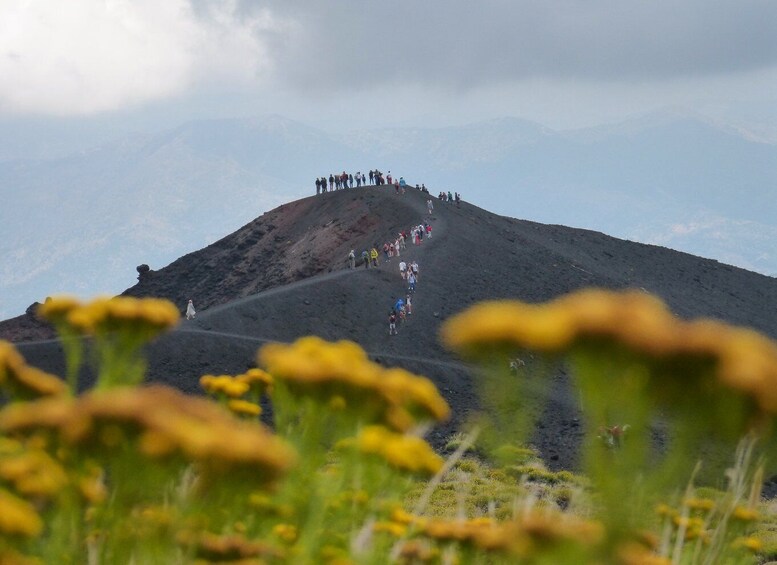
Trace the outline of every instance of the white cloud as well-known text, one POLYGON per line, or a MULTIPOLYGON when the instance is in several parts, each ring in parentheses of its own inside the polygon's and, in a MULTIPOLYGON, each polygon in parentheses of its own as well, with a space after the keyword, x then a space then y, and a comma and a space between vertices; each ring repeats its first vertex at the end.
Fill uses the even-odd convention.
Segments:
POLYGON ((239 15, 234 2, 211 2, 198 12, 194 10, 190 0, 70 0, 5 0, 0 7, 0 112, 63 115, 84 115, 119 109, 173 96, 206 82, 252 82, 270 65, 261 35, 277 25, 268 11, 262 11, 249 16, 239 15))

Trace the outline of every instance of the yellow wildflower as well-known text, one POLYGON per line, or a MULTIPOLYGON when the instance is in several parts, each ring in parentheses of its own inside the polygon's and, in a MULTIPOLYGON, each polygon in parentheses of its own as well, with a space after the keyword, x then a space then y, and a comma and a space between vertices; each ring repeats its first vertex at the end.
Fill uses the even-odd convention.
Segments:
POLYGON ((145 387, 113 389, 109 391, 88 393, 76 400, 67 398, 46 399, 21 405, 13 405, 0 412, 0 431, 21 432, 48 429, 56 431, 65 442, 95 451, 104 457, 105 437, 115 438, 117 429, 129 439, 139 437, 139 449, 149 457, 160 457, 177 454, 188 460, 200 463, 203 468, 220 473, 237 468, 253 469, 254 476, 272 481, 293 464, 295 456, 289 447, 260 424, 237 420, 215 403, 201 398, 186 395, 174 389, 159 385, 145 387))
POLYGON ((683 500, 683 505, 692 510, 705 511, 709 511, 715 508, 716 504, 714 500, 707 498, 691 498, 683 500))
POLYGON ((248 401, 237 399, 232 399, 228 401, 227 406, 230 410, 236 414, 256 417, 260 415, 262 411, 261 407, 254 403, 248 401))
POLYGON ((402 544, 400 551, 400 563, 422 563, 435 561, 439 556, 439 550, 433 547, 429 544, 420 540, 412 540, 402 544))
POLYGON ((283 553, 265 543, 250 541, 241 535, 218 535, 207 532, 197 533, 182 531, 177 535, 177 541, 182 545, 193 548, 197 557, 211 561, 235 561, 255 557, 262 557, 275 560, 283 558, 283 553))
POLYGON ((637 291, 609 291, 591 289, 574 292, 539 306, 515 301, 488 302, 476 305, 446 322, 442 330, 442 338, 449 347, 462 352, 475 352, 482 346, 499 345, 531 349, 547 353, 561 353, 578 344, 593 341, 603 341, 622 346, 637 354, 661 361, 690 358, 712 364, 718 383, 747 397, 766 414, 777 414, 777 343, 756 332, 711 320, 684 321, 674 316, 658 298, 637 291))
POLYGON ((374 532, 384 532, 397 537, 401 537, 405 535, 407 531, 407 526, 404 524, 388 521, 378 521, 373 524, 372 528, 374 532))
POLYGON ((551 544, 563 542, 569 542, 591 547, 599 543, 603 538, 603 529, 600 524, 578 520, 567 516, 535 513, 527 515, 516 521, 501 523, 486 519, 462 520, 457 521, 431 520, 422 526, 422 530, 427 536, 442 540, 456 541, 474 546, 483 550, 504 552, 527 557, 538 544, 551 544))
MULTIPOLYGON (((90 334, 105 331, 128 329, 143 331, 148 336, 170 328, 178 322, 180 316, 177 308, 170 301, 152 298, 123 297, 100 297, 88 303, 75 306, 67 310, 66 320, 74 328, 81 332, 90 334)), ((50 314, 51 308, 41 310, 41 315, 50 314)))
POLYGON ((632 542, 623 544, 617 550, 618 563, 621 565, 671 565, 672 561, 670 559, 659 556, 639 543, 632 542))
POLYGON ((217 376, 211 375, 205 375, 200 378, 200 384, 206 392, 216 395, 222 394, 231 398, 238 398, 250 390, 250 383, 241 381, 228 375, 221 375, 217 376))
POLYGON ((95 504, 102 502, 107 498, 107 489, 105 485, 103 471, 98 465, 90 464, 78 479, 77 486, 82 497, 88 502, 95 504))
POLYGON ((736 506, 731 514, 733 519, 745 522, 752 522, 757 521, 760 517, 759 513, 754 509, 749 508, 742 506, 736 506))
POLYGON ((435 387, 429 380, 400 369, 386 369, 368 359, 366 353, 355 343, 349 341, 329 342, 313 336, 300 339, 290 345, 275 343, 264 346, 259 352, 259 361, 278 381, 282 381, 288 388, 297 393, 320 398, 329 403, 331 398, 341 397, 347 406, 359 409, 366 419, 386 423, 400 431, 405 431, 417 425, 418 421, 447 419, 450 409, 435 387))
POLYGON ((3 565, 43 565, 43 563, 40 559, 21 554, 8 548, 0 549, 0 563, 3 565))
POLYGON ((258 368, 251 368, 245 373, 235 376, 235 380, 246 383, 253 389, 260 393, 272 393, 273 378, 269 373, 258 368))
POLYGON ((43 450, 34 449, 19 452, 7 457, 0 456, 0 478, 12 484, 17 492, 25 496, 42 497, 50 497, 60 492, 68 480, 64 470, 61 465, 43 450))
POLYGON ((366 426, 360 433, 357 440, 361 452, 378 455, 387 461, 390 465, 400 469, 418 473, 434 474, 442 468, 443 459, 433 451, 431 447, 422 439, 414 436, 408 436, 395 433, 382 426, 366 426))
POLYGON ((759 539, 750 535, 749 537, 740 537, 735 540, 732 544, 733 547, 738 548, 745 548, 753 552, 760 552, 763 548, 763 542, 759 539))
POLYGON ((67 295, 61 295, 50 297, 45 300, 43 304, 39 305, 37 309, 37 314, 42 318, 52 322, 56 322, 66 318, 70 312, 81 305, 81 302, 75 297, 67 295))
POLYGON ((284 542, 291 543, 295 541, 297 537, 297 530, 296 526, 289 524, 285 524, 281 523, 283 524, 278 524, 273 527, 273 534, 284 542))
POLYGON ((40 534, 43 528, 43 521, 31 504, 0 488, 0 532, 9 535, 17 535, 27 537, 34 537, 40 534))

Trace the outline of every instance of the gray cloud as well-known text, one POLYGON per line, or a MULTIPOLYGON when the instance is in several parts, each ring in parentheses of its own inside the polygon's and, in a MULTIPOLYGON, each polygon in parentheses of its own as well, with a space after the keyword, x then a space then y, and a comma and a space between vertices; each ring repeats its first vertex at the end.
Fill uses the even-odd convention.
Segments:
POLYGON ((260 6, 298 25, 271 39, 270 46, 278 81, 302 88, 348 89, 367 83, 393 85, 406 81, 419 84, 463 88, 535 78, 571 80, 650 81, 756 70, 777 66, 776 2, 769 0, 657 0, 651 1, 617 0, 593 1, 484 0, 479 2, 452 0, 330 0, 273 0, 261 3, 244 1, 241 9, 247 14, 260 6))

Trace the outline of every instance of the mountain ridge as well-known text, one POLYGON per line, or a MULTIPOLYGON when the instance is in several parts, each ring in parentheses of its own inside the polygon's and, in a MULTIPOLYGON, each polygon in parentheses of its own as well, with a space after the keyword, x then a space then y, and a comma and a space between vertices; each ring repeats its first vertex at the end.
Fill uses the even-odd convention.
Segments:
MULTIPOLYGON (((596 232, 499 216, 462 201, 460 208, 413 189, 400 196, 391 186, 347 189, 292 201, 266 213, 218 241, 147 274, 123 294, 134 296, 157 296, 170 299, 183 310, 190 297, 199 311, 195 320, 183 320, 177 329, 148 346, 149 380, 197 393, 201 374, 237 374, 254 365, 257 346, 272 340, 287 342, 312 333, 328 340, 348 339, 360 344, 375 361, 426 375, 433 380, 452 407, 456 418, 431 432, 432 443, 441 447, 478 406, 475 390, 478 373, 446 350, 436 338, 442 321, 481 300, 512 298, 538 303, 581 288, 639 289, 660 296, 680 318, 710 317, 756 329, 777 338, 777 321, 765 305, 777 302, 777 281, 768 277, 666 248, 621 240, 596 232), (431 222, 433 237, 416 246, 409 244, 401 257, 419 262, 420 274, 412 314, 394 337, 387 334, 388 309, 407 292, 394 258, 373 269, 347 269, 346 256, 350 249, 360 250, 396 237, 397 232, 424 221, 431 222), (435 210, 429 215, 425 206, 431 197, 435 210)), ((577 468, 582 429, 569 378, 562 367, 550 379, 551 390, 532 441, 552 468, 577 468)), ((0 323, 0 337, 13 340, 31 364, 62 375, 63 355, 59 345, 31 313, 0 323)), ((83 371, 83 383, 93 378, 89 370, 83 371)))

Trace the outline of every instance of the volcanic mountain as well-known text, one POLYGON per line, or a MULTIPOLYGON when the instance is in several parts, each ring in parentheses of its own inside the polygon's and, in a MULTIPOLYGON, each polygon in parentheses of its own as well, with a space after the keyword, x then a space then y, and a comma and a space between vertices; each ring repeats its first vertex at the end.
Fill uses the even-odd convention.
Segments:
MULTIPOLYGON (((777 338, 777 320, 768 306, 777 303, 777 280, 717 262, 660 247, 620 240, 592 231, 529 222, 495 215, 469 204, 444 202, 412 188, 398 195, 392 186, 340 190, 291 202, 265 214, 212 245, 183 257, 161 269, 141 272, 138 283, 124 295, 165 297, 184 308, 191 298, 198 312, 195 320, 183 320, 177 329, 149 346, 149 380, 164 382, 194 393, 202 373, 238 373, 254 365, 257 347, 269 340, 288 341, 312 333, 329 340, 348 339, 359 343, 375 361, 429 376, 453 407, 454 420, 431 431, 430 438, 439 447, 477 405, 472 383, 478 373, 444 349, 437 339, 441 322, 468 306, 484 299, 515 298, 538 303, 582 287, 633 288, 659 295, 680 318, 710 317, 753 328, 777 338), (380 267, 348 269, 346 255, 394 240, 399 232, 425 221, 432 225, 432 237, 402 251, 402 260, 419 262, 420 276, 411 314, 396 336, 388 336, 387 319, 392 305, 407 292, 398 270, 399 259, 386 260, 382 253, 380 267), (435 209, 429 215, 426 201, 431 198, 435 209)), ((551 468, 577 468, 577 450, 582 434, 576 404, 569 392, 567 376, 561 368, 553 380, 551 400, 543 410, 533 442, 551 468)), ((14 341, 31 364, 62 375, 62 352, 50 329, 35 319, 30 308, 29 314, 0 323, 0 337, 14 341)))

